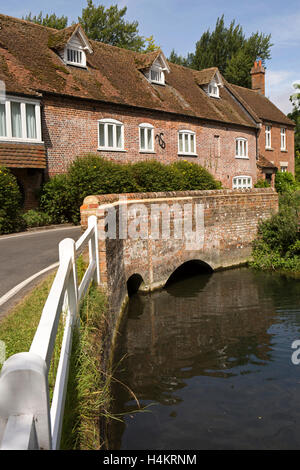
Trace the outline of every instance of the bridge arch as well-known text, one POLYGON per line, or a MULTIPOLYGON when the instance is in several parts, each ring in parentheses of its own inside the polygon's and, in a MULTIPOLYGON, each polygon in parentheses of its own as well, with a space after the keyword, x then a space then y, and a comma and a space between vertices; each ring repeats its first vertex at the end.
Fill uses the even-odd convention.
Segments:
POLYGON ((130 297, 135 294, 139 290, 140 286, 144 283, 143 277, 139 274, 138 273, 134 273, 128 278, 127 283, 127 292, 129 297, 130 297))
POLYGON ((213 267, 205 261, 198 259, 190 259, 178 265, 173 271, 168 278, 164 286, 167 287, 174 282, 188 276, 192 276, 200 274, 211 274, 213 271, 213 267))

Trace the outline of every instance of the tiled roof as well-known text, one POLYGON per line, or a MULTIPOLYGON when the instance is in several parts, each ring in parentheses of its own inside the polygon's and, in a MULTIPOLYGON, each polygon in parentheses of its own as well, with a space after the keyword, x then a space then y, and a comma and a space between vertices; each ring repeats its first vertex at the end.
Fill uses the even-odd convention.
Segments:
POLYGON ((260 168, 265 168, 277 170, 277 166, 272 163, 265 157, 263 155, 259 155, 259 158, 257 160, 257 166, 260 168))
POLYGON ((258 116, 261 119, 265 121, 270 121, 288 125, 295 126, 295 123, 291 120, 281 111, 266 97, 257 91, 235 85, 230 85, 235 91, 250 107, 258 116))
POLYGON ((205 69, 198 71, 195 70, 194 72, 196 83, 201 86, 202 85, 204 85, 209 84, 214 77, 217 72, 218 72, 218 68, 214 67, 206 69, 205 69))
POLYGON ((250 127, 256 127, 255 123, 242 109, 225 87, 220 89, 220 99, 208 97, 198 84, 206 82, 218 70, 214 68, 198 72, 197 71, 167 62, 171 72, 166 74, 166 86, 150 84, 140 69, 150 65, 161 51, 146 54, 142 54, 90 40, 93 54, 87 54, 87 69, 65 65, 57 53, 48 46, 55 36, 58 44, 65 44, 66 39, 74 33, 76 24, 62 32, 0 14, 0 79, 5 81, 8 92, 39 96, 49 93, 101 101, 155 110, 250 127))
POLYGON ((40 144, 30 144, 8 143, 0 143, 0 164, 11 168, 15 167, 22 168, 46 168, 46 154, 44 145, 40 144))

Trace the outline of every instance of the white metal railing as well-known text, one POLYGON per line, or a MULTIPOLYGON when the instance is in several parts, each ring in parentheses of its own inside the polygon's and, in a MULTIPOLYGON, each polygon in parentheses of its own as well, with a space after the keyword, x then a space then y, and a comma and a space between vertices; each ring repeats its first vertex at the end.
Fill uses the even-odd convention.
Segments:
POLYGON ((61 432, 68 379, 69 366, 72 343, 72 333, 78 322, 78 312, 80 303, 93 279, 100 285, 98 251, 97 216, 90 216, 88 220, 88 227, 76 243, 70 238, 64 239, 59 245, 59 266, 49 294, 43 309, 39 324, 29 351, 17 354, 8 358, 3 365, 0 378, 0 450, 53 449, 58 449, 60 444, 61 432), (50 408, 49 394, 48 375, 54 348, 59 322, 63 312, 64 316, 64 331, 59 362, 54 387, 52 402, 50 408), (89 265, 79 286, 77 280, 76 259, 89 244, 89 265))

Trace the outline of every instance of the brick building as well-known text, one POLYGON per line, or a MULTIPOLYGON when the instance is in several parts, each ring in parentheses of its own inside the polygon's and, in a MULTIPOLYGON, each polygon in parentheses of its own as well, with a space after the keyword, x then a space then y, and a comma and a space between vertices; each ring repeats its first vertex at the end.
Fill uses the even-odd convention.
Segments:
POLYGON ((79 24, 59 31, 0 14, 0 79, 5 84, 6 93, 0 102, 0 163, 10 167, 24 188, 25 208, 34 205, 34 192, 45 178, 66 171, 70 163, 78 156, 91 152, 120 163, 154 159, 167 163, 184 159, 203 165, 227 188, 253 187, 258 176, 272 180, 275 171, 294 171, 294 124, 264 96, 264 68, 257 62, 252 71, 253 91, 229 84, 215 67, 198 71, 169 63, 161 50, 146 54, 141 54, 89 40, 79 24))

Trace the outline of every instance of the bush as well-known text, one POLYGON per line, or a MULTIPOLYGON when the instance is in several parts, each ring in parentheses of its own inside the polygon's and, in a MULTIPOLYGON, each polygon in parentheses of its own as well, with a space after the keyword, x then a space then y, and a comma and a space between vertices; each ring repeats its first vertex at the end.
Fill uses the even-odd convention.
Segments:
POLYGON ((174 191, 180 189, 180 174, 171 166, 163 164, 155 160, 150 161, 145 161, 136 163, 131 165, 131 171, 135 180, 139 192, 155 192, 174 191))
POLYGON ((24 220, 27 227, 36 227, 48 225, 52 224, 52 220, 50 215, 46 213, 36 210, 30 210, 25 213, 22 216, 24 220))
POLYGON ((270 187, 270 185, 267 180, 263 179, 258 179, 254 186, 256 188, 261 188, 270 187))
POLYGON ((300 244, 298 228, 300 209, 300 194, 288 192, 280 195, 279 202, 280 211, 269 219, 264 221, 259 224, 257 237, 253 244, 253 260, 251 264, 254 268, 296 272, 300 271, 300 244))
POLYGON ((57 224, 66 222, 72 220, 72 213, 74 205, 70 192, 69 183, 69 177, 65 174, 61 174, 53 177, 43 185, 40 195, 40 209, 48 215, 51 219, 52 223, 57 224))
POLYGON ((69 192, 73 205, 71 220, 76 224, 80 219, 80 215, 79 210, 86 196, 96 194, 106 194, 132 192, 137 192, 137 187, 129 165, 117 164, 106 160, 96 155, 90 154, 86 156, 78 158, 71 164, 68 171, 69 183, 69 192))
POLYGON ((278 172, 276 173, 275 182, 275 188, 278 193, 295 192, 298 188, 298 184, 295 179, 292 173, 288 172, 278 172))
POLYGON ((221 189, 222 186, 220 182, 214 179, 214 177, 205 169, 197 164, 186 161, 179 161, 171 165, 172 169, 179 173, 180 180, 176 189, 185 190, 206 190, 221 189))
POLYGON ((23 227, 24 223, 21 216, 21 202, 22 198, 20 190, 16 179, 8 169, 0 165, 0 234, 4 234, 9 233, 16 231, 20 231, 23 227))
POLYGON ((203 168, 196 164, 184 161, 168 165, 163 164, 155 160, 146 162, 140 162, 133 164, 123 164, 111 162, 93 154, 89 154, 85 156, 77 158, 69 167, 67 175, 59 175, 54 177, 42 187, 40 202, 40 208, 49 215, 54 223, 61 223, 67 220, 77 224, 80 219, 80 208, 85 197, 91 195, 143 192, 158 192, 200 189, 219 189, 222 185, 217 181, 203 168))

